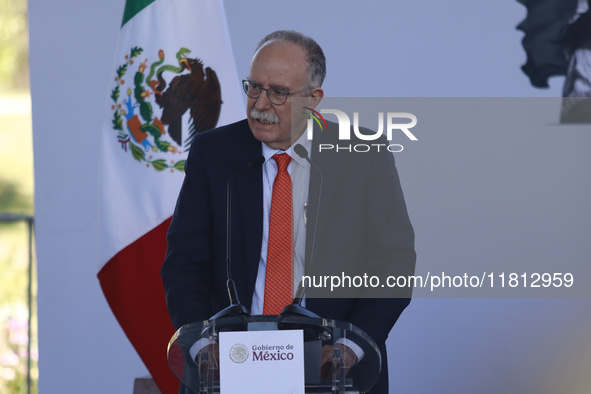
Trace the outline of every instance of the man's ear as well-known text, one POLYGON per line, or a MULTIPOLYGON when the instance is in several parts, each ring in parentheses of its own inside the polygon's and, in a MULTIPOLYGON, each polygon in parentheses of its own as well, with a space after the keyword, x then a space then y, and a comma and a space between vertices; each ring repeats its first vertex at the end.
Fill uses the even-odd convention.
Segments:
POLYGON ((324 96, 324 92, 322 88, 321 87, 317 87, 312 89, 309 95, 310 101, 309 106, 315 109, 317 106, 321 101, 324 96))

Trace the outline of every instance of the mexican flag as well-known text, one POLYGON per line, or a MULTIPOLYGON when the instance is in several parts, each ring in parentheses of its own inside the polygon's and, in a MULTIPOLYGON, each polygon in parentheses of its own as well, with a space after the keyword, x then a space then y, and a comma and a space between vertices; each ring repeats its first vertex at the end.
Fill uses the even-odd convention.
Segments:
POLYGON ((229 37, 222 1, 206 0, 127 0, 125 7, 112 79, 106 97, 108 104, 102 129, 100 192, 99 267, 98 277, 106 299, 119 323, 163 393, 177 392, 179 384, 168 367, 166 356, 167 344, 174 331, 166 309, 160 271, 166 249, 166 233, 184 175, 184 164, 191 142, 197 133, 244 118, 244 106, 229 37))

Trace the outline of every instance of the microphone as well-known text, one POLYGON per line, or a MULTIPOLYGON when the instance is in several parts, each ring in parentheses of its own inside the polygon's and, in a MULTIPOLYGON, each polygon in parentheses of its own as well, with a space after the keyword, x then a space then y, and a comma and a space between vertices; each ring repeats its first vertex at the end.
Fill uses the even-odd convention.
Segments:
POLYGON ((257 167, 263 164, 265 160, 263 156, 261 155, 249 162, 247 166, 231 176, 228 180, 226 189, 227 193, 226 204, 226 228, 227 232, 226 239, 226 260, 227 282, 226 284, 230 303, 230 305, 217 313, 209 319, 212 320, 231 315, 248 315, 250 314, 247 308, 240 303, 237 292, 236 285, 232 277, 231 270, 231 187, 233 180, 237 177, 243 174, 250 169, 257 167))
MULTIPOLYGON (((312 265, 312 261, 314 253, 316 233, 318 218, 318 208, 320 203, 321 191, 322 193, 323 178, 322 173, 315 163, 311 161, 307 150, 302 144, 298 144, 293 147, 293 151, 299 156, 304 159, 315 169, 319 176, 319 184, 313 229, 312 243, 310 249, 310 258, 305 267, 304 273, 309 272, 312 265)), ((301 282, 295 297, 291 304, 286 306, 281 313, 281 316, 293 314, 317 318, 320 317, 302 306, 302 302, 305 294, 305 288, 301 282)))

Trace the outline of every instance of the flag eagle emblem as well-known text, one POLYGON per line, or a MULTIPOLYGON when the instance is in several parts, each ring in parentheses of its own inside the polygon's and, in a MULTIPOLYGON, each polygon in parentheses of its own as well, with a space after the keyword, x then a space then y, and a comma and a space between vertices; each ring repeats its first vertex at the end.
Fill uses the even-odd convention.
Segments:
POLYGON ((185 160, 182 153, 189 148, 197 133, 214 128, 219 120, 222 101, 220 84, 216 72, 209 67, 204 68, 202 60, 186 57, 192 51, 183 47, 176 54, 177 64, 165 64, 165 54, 163 49, 158 51, 158 60, 150 63, 147 57, 142 63, 138 60, 144 51, 139 47, 133 47, 125 57, 125 62, 116 69, 115 86, 111 92, 113 117, 112 125, 117 134, 118 143, 125 152, 129 151, 134 159, 158 171, 184 171, 185 160), (189 119, 182 119, 188 113, 189 119))

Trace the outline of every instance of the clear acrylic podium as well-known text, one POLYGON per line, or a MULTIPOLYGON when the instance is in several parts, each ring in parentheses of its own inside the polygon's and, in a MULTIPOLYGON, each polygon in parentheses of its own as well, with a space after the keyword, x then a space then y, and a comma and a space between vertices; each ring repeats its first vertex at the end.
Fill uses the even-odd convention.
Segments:
POLYGON ((304 339, 305 393, 363 393, 369 390, 376 381, 381 369, 381 357, 378 347, 370 337, 352 324, 333 320, 296 315, 276 316, 263 316, 235 315, 183 325, 172 337, 168 346, 168 363, 173 373, 189 391, 200 394, 220 392, 219 375, 219 355, 214 351, 207 351, 214 348, 210 346, 202 350, 196 360, 191 356, 189 350, 198 340, 205 339, 208 344, 219 344, 219 332, 236 331, 302 330, 304 339), (343 343, 347 341, 352 341, 363 349, 365 355, 346 373, 341 352, 338 348, 332 351, 332 362, 321 366, 321 351, 323 346, 343 343))

